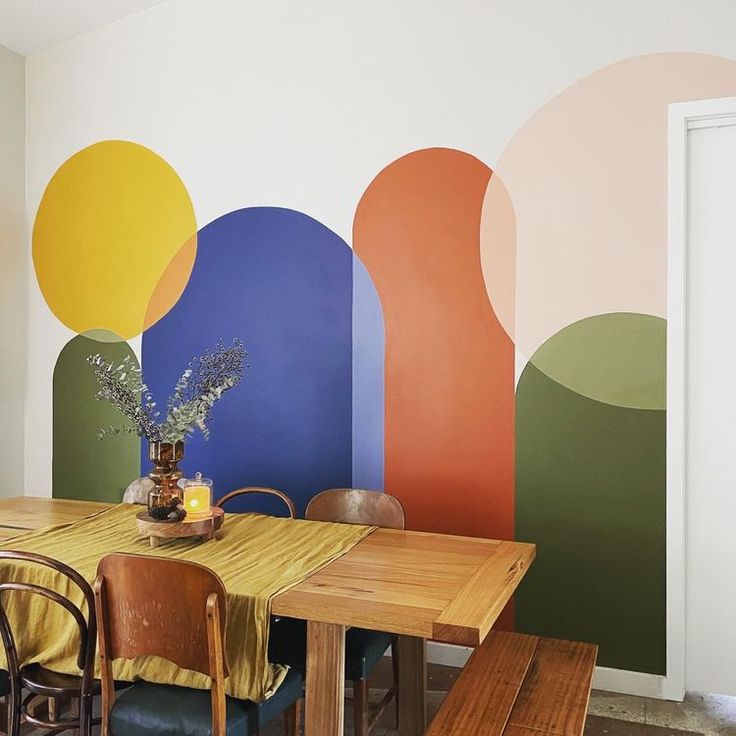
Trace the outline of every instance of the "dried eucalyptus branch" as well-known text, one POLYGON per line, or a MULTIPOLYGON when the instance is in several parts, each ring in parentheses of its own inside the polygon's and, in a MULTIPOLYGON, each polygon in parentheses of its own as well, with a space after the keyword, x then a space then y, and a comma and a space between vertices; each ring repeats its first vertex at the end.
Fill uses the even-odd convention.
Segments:
POLYGON ((110 425, 107 427, 99 427, 97 437, 101 440, 106 438, 109 436, 115 436, 123 434, 136 434, 137 432, 135 427, 126 425, 110 425))
POLYGON ((100 389, 95 396, 99 400, 107 400, 131 421, 132 425, 111 426, 99 429, 98 438, 125 433, 135 433, 151 441, 175 442, 193 434, 197 430, 201 431, 206 439, 210 436, 207 422, 211 420, 212 407, 225 393, 239 383, 243 375, 246 352, 241 341, 235 338, 232 347, 225 348, 221 340, 214 350, 207 350, 202 356, 193 358, 175 386, 174 392, 167 404, 167 414, 163 421, 158 421, 160 414, 138 367, 128 355, 118 367, 99 354, 87 357, 87 362, 93 367, 100 389))
POLYGON ((155 405, 146 385, 143 381, 141 371, 133 362, 131 356, 126 356, 121 364, 117 366, 100 354, 87 357, 87 361, 94 369, 96 378, 100 388, 96 395, 97 400, 105 400, 109 402, 133 423, 136 433, 153 441, 158 440, 159 433, 156 421, 158 414, 155 410, 155 405))
POLYGON ((207 422, 211 420, 212 407, 225 393, 239 383, 243 375, 244 361, 247 354, 241 341, 235 338, 232 347, 225 348, 221 340, 213 351, 207 350, 203 355, 192 360, 176 384, 174 393, 168 401, 168 415, 160 427, 163 440, 170 442, 191 435, 196 429, 200 430, 206 439, 210 436, 207 422))

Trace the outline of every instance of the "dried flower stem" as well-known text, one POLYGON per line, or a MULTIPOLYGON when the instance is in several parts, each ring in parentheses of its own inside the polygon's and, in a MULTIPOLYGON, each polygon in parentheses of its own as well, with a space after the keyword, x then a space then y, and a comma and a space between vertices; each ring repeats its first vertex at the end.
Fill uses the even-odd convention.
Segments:
POLYGON ((237 385, 243 376, 245 358, 247 354, 241 341, 235 338, 231 347, 225 348, 221 340, 213 350, 207 350, 202 356, 193 358, 175 386, 174 392, 167 403, 167 414, 163 421, 158 421, 160 414, 140 370, 128 355, 118 367, 99 354, 89 356, 86 361, 93 367, 100 389, 95 396, 99 400, 107 400, 133 424, 99 429, 98 438, 125 433, 135 433, 151 441, 177 442, 200 430, 206 439, 210 436, 207 424, 211 419, 212 407, 224 393, 237 385))

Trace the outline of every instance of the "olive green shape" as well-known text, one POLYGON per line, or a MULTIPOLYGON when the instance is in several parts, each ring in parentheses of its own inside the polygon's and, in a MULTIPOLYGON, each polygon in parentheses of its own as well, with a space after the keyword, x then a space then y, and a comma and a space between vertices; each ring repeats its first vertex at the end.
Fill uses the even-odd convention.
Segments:
POLYGON ((666 402, 666 321, 659 317, 635 313, 610 313, 583 319, 563 329, 536 351, 531 361, 538 370, 559 383, 584 396, 617 406, 648 409, 665 409, 666 402))
POLYGON ((126 486, 140 474, 140 441, 135 435, 123 434, 100 440, 96 437, 100 426, 128 424, 125 418, 106 401, 99 401, 95 397, 99 388, 92 368, 85 362, 88 356, 100 353, 111 361, 120 362, 127 356, 135 356, 126 342, 99 342, 84 336, 76 336, 64 347, 57 360, 53 380, 53 460, 52 465, 53 497, 111 502, 120 502, 126 486))
POLYGON ((83 337, 86 337, 94 341, 104 343, 118 343, 122 341, 122 338, 113 332, 105 329, 91 329, 81 333, 83 337))
POLYGON ((666 471, 665 411, 621 408, 582 397, 542 374, 534 365, 528 364, 521 377, 516 398, 516 539, 537 543, 536 560, 516 592, 516 627, 518 631, 596 643, 600 646, 598 665, 661 675, 666 671, 665 545, 666 471))

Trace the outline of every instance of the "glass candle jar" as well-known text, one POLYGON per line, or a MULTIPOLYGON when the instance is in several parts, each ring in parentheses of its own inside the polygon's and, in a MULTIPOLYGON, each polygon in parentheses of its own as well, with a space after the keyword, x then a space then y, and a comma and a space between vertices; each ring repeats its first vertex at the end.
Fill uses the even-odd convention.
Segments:
POLYGON ((211 514, 212 492, 213 483, 211 479, 203 478, 201 473, 197 472, 194 478, 188 479, 181 478, 178 483, 183 493, 183 503, 188 517, 201 518, 211 514))

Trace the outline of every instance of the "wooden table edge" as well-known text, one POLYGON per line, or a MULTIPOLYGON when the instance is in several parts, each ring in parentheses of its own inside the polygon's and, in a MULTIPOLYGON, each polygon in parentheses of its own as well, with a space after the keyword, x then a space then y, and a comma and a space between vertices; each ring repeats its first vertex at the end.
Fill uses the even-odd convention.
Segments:
POLYGON ((488 587, 483 585, 483 579, 491 567, 495 566, 496 562, 493 557, 487 559, 467 582, 458 595, 439 615, 434 622, 431 636, 431 640, 462 646, 477 647, 483 642, 503 609, 510 599, 536 557, 536 544, 511 541, 501 543, 507 546, 512 544, 518 550, 506 572, 506 581, 503 589, 504 597, 490 598, 481 605, 481 614, 478 620, 469 625, 455 624, 447 613, 463 605, 462 600, 465 594, 472 596, 474 590, 486 591, 488 587))
MULTIPOLYGON (((79 519, 88 517, 104 511, 118 504, 110 502, 106 502, 93 500, 56 498, 48 496, 24 495, 19 495, 15 496, 0 497, 0 510, 5 502, 18 502, 34 504, 39 501, 46 502, 60 506, 80 504, 86 505, 92 507, 89 513, 78 517, 79 519)), ((27 530, 32 530, 39 527, 17 526, 15 523, 11 524, 5 523, 5 519, 0 519, 0 526, 6 527, 21 528, 27 530)))
MULTIPOLYGON (((463 591, 471 592, 478 587, 482 590, 487 588, 482 582, 488 566, 498 565, 492 554, 467 581, 456 598, 432 620, 428 618, 426 626, 418 626, 416 621, 403 625, 395 620, 390 627, 381 621, 371 622, 350 622, 340 613, 326 607, 318 611, 311 609, 306 617, 299 603, 291 603, 290 594, 299 595, 301 585, 321 571, 317 571, 295 586, 272 598, 272 614, 310 620, 326 624, 362 627, 385 631, 402 636, 410 636, 462 646, 476 647, 484 640, 536 557, 536 544, 508 540, 488 540, 483 541, 496 542, 499 550, 506 551, 511 546, 516 552, 506 573, 507 577, 500 596, 491 597, 480 618, 469 625, 457 624, 442 618, 462 596, 463 591)), ((468 537, 458 537, 453 535, 455 539, 466 539, 476 541, 482 538, 468 537)), ((411 534, 427 535, 429 533, 406 531, 411 534)), ((366 541, 362 539, 354 549, 366 541)))

